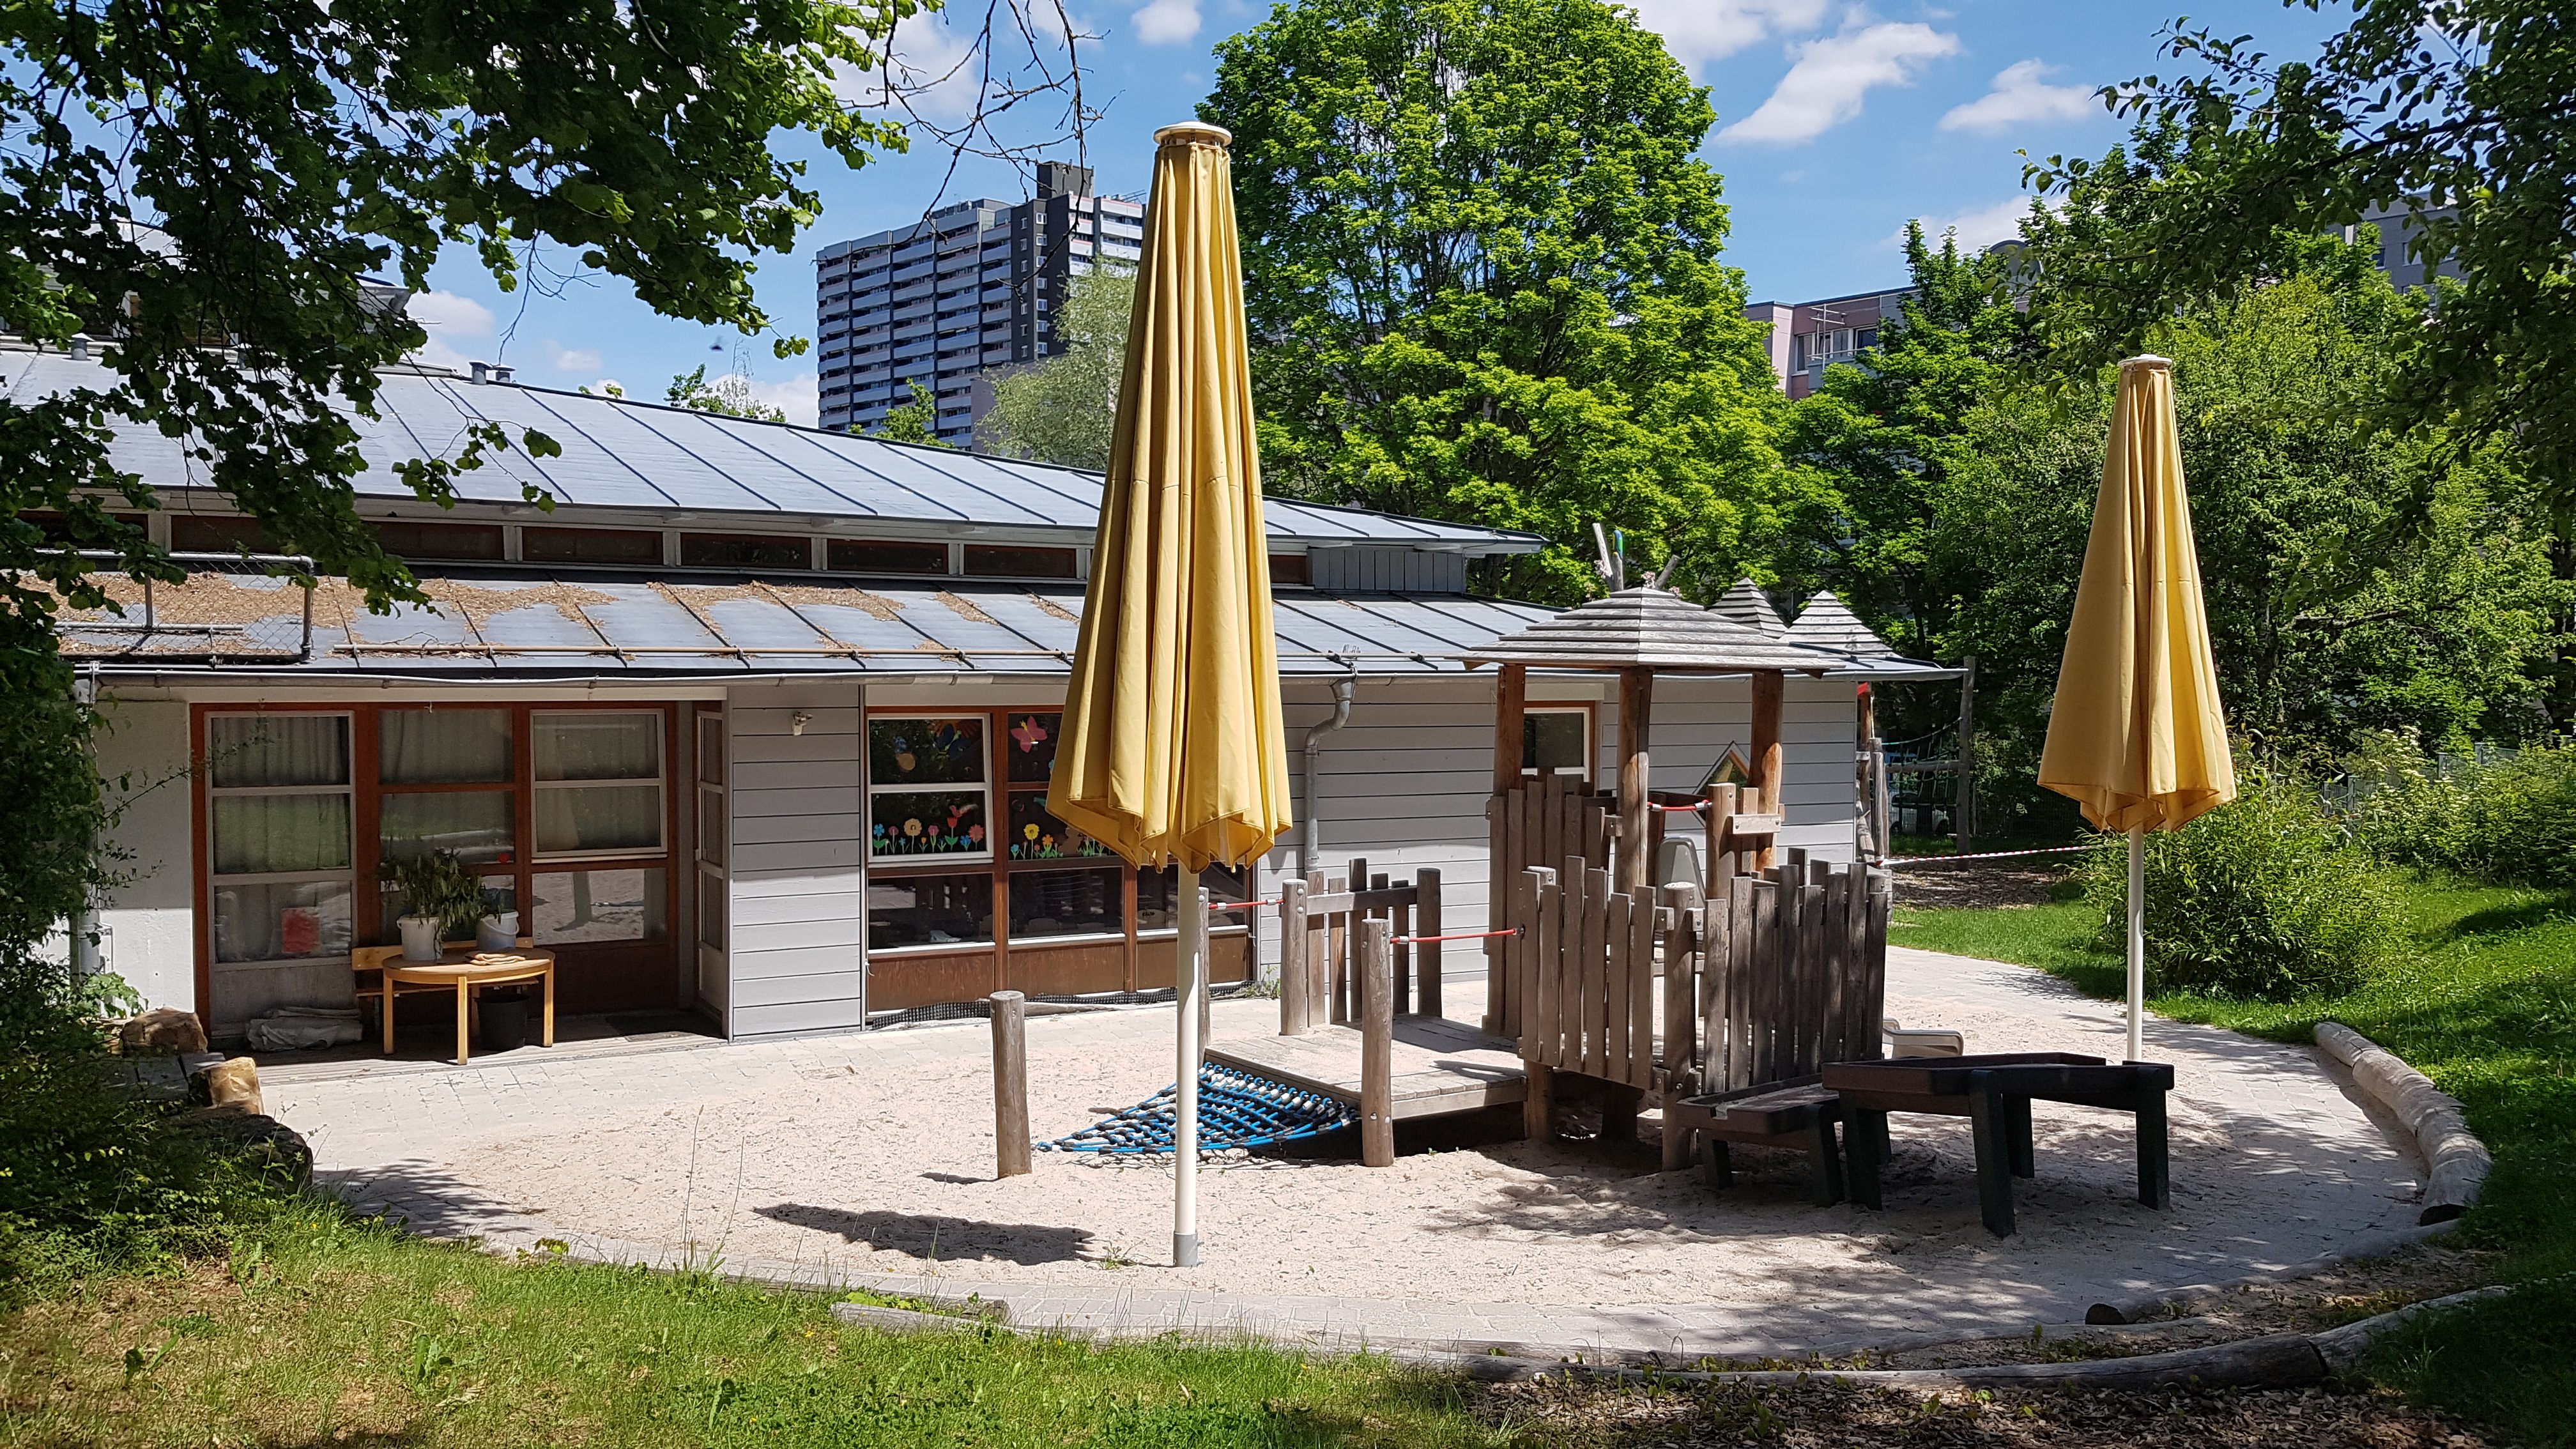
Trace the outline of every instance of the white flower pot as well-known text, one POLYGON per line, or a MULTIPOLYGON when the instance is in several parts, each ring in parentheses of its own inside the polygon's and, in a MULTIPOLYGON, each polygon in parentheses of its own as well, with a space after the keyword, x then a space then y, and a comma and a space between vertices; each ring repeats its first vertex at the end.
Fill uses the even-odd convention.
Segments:
POLYGON ((477 946, 486 951, 508 951, 516 949, 518 933, 518 912, 509 911, 483 917, 478 923, 477 946))
POLYGON ((412 962, 435 962, 441 959, 440 920, 404 914, 397 923, 402 939, 404 960, 412 962))

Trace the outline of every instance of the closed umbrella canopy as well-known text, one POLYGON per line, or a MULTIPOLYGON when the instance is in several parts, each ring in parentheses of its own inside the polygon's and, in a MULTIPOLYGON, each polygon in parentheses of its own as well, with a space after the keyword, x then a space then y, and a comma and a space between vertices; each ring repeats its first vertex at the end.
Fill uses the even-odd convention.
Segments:
POLYGON ((2103 476, 2039 773, 2040 784, 2078 801, 2087 820, 2102 830, 2175 829, 2235 797, 2236 788, 2209 637, 2173 409, 2171 364, 2162 358, 2141 357, 2122 364, 2117 404, 2103 476))
POLYGON ((2128 833, 2127 1058, 2142 1058, 2144 976, 2144 834, 2149 829, 2174 830, 2235 797, 2236 787, 2210 643, 2175 421, 2170 361, 2154 356, 2124 361, 2105 466, 2039 773, 2040 784, 2076 800, 2094 827, 2128 833))
POLYGON ((1080 637, 1069 686, 1052 809, 1140 866, 1176 860, 1192 872, 1261 855, 1291 823, 1260 483, 1226 131, 1183 124, 1161 130, 1111 455, 1080 637))
POLYGON ((1241 274, 1225 130, 1193 123, 1158 130, 1154 180, 1087 599, 1068 690, 1051 808, 1140 867, 1178 861, 1184 918, 1177 964, 1174 1265, 1196 1266, 1197 1096, 1207 920, 1196 873, 1213 864, 1239 865, 1264 852, 1291 823, 1261 489, 1254 430, 1241 274))

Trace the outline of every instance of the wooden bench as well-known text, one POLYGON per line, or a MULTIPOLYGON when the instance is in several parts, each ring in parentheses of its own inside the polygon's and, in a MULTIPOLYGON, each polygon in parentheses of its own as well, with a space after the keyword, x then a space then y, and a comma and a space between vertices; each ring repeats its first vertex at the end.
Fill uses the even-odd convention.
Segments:
POLYGON ((1698 1132, 1709 1186, 1722 1189, 1732 1183, 1731 1144, 1738 1143, 1805 1152, 1809 1158, 1812 1197, 1817 1206, 1830 1206, 1844 1199, 1844 1179, 1835 1131, 1842 1109, 1836 1093, 1823 1086, 1819 1077, 1813 1076, 1680 1100, 1665 1112, 1664 1132, 1698 1132))
POLYGON ((1879 1171, 1888 1154, 1887 1114, 1898 1111, 1970 1117, 1974 1126, 1977 1182, 1983 1221, 1995 1236, 2010 1236, 2016 1231, 2010 1179, 2036 1175, 2030 1103, 2039 1099, 2128 1112, 2134 1117, 2139 1202, 2157 1210, 2171 1205, 2166 1095, 2175 1081, 2171 1065, 2133 1062, 2113 1064, 2096 1057, 2059 1053, 2006 1053, 1827 1065, 1821 1083, 1840 1096, 1849 1189, 1853 1202, 1874 1209, 1883 1206, 1879 1171))

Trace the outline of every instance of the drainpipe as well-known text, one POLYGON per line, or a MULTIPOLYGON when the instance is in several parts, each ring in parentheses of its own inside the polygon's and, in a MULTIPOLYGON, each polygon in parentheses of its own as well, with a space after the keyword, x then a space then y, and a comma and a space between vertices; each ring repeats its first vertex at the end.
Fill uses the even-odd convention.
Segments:
MULTIPOLYGON (((69 921, 69 965, 72 985, 76 992, 88 979, 104 971, 100 950, 98 917, 94 898, 85 890, 82 904, 73 913, 69 921)), ((98 670, 93 662, 75 681, 74 696, 84 713, 95 709, 98 690, 98 670)), ((98 847, 94 837, 89 846, 94 853, 98 847)))
POLYGON ((1347 724, 1351 714, 1356 677, 1355 673, 1333 681, 1334 707, 1331 717, 1311 727, 1303 737, 1301 749, 1306 811, 1299 853, 1299 878, 1311 876, 1321 869, 1319 745, 1324 738, 1340 730, 1347 724))

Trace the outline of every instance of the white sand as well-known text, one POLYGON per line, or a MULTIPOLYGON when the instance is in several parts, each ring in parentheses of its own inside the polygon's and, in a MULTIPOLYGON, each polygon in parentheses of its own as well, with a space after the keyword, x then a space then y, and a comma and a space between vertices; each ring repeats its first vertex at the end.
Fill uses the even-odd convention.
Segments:
MULTIPOLYGON (((1738 1186, 1714 1194, 1694 1172, 1655 1174, 1650 1153, 1513 1142, 1407 1155, 1375 1172, 1348 1160, 1218 1159, 1202 1174, 1203 1267, 1104 1274, 1169 1261, 1171 1180, 1168 1164, 1041 1152, 1032 1176, 994 1180, 986 1036, 975 1026, 531 1065, 480 1086, 459 1072, 287 1084, 280 1114, 316 1133, 326 1177, 410 1176, 579 1232, 869 1273, 1272 1295, 1586 1306, 1671 1304, 1885 1322, 2004 1314, 2078 1316, 2092 1298, 2279 1267, 2411 1223, 2415 1170, 2305 1053, 2202 1028, 2151 1022, 2150 1057, 2177 1065, 2172 1115, 2172 1211, 2138 1205, 2127 1117, 2043 1103, 2036 1106, 2037 1180, 2016 1183, 2020 1234, 2000 1241, 1980 1227, 1965 1119, 1898 1116, 1885 1212, 1809 1205, 1803 1157, 1738 1152, 1738 1186)), ((1964 1029, 1971 1050, 2120 1051, 2113 1012, 2032 971, 1897 950, 1888 1011, 1909 1024, 1964 1029)), ((1042 1138, 1076 1130, 1100 1107, 1136 1104, 1173 1077, 1166 1010, 1036 1019, 1029 1030, 1032 1122, 1042 1138)), ((1276 1030, 1274 1003, 1221 1004, 1217 1034, 1276 1030)))

